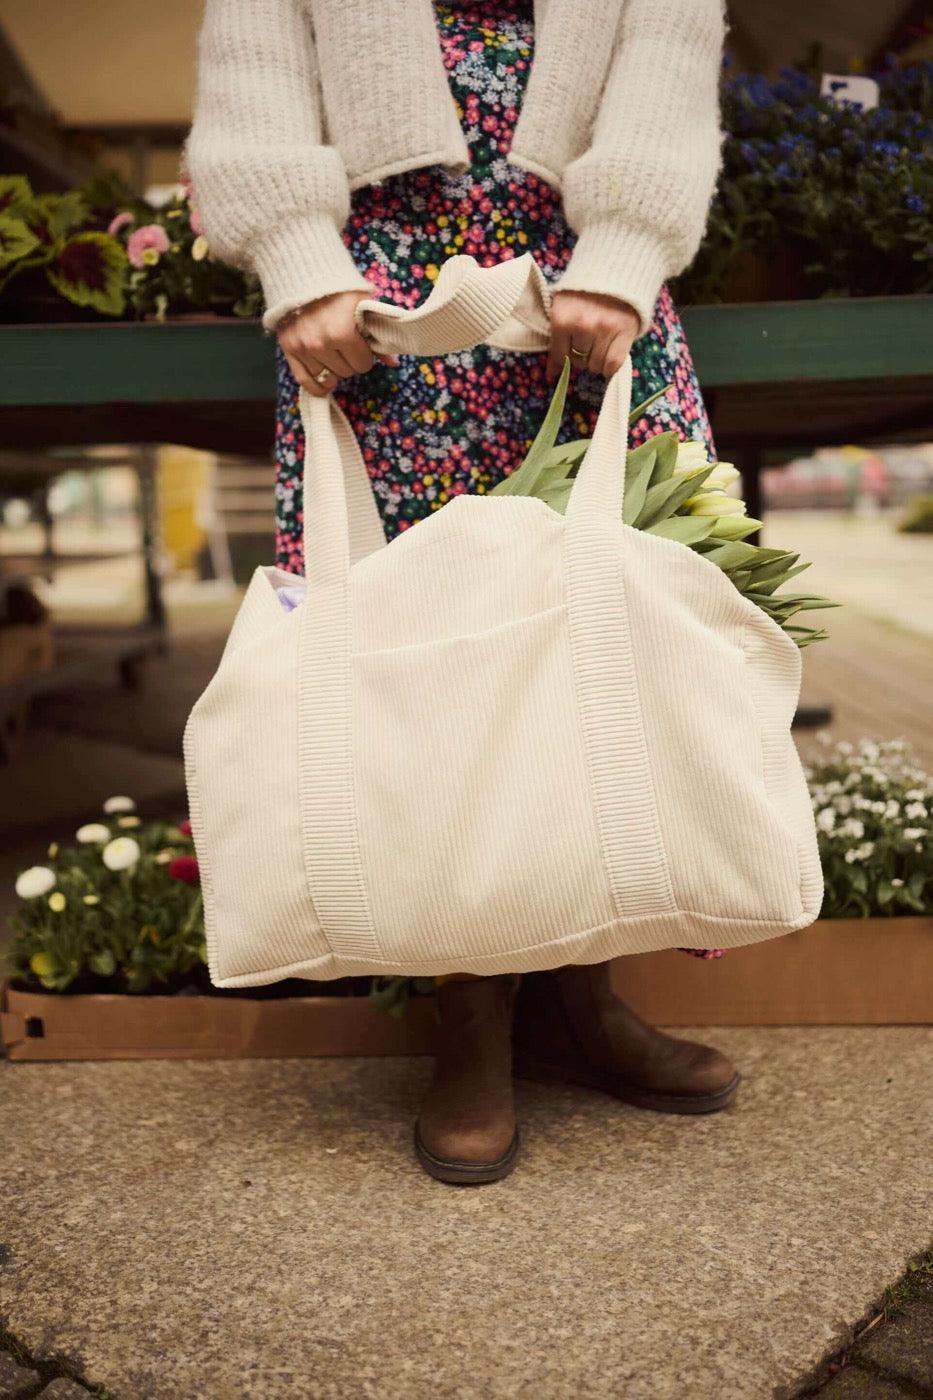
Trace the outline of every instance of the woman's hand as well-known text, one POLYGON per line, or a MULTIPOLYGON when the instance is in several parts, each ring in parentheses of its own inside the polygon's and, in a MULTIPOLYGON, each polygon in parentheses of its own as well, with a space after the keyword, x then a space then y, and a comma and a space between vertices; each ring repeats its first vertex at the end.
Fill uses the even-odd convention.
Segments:
POLYGON ((553 298, 551 314, 551 337, 547 367, 547 379, 552 382, 559 376, 565 357, 569 356, 572 365, 582 366, 608 378, 623 364, 639 331, 639 319, 633 308, 625 302, 607 295, 569 290, 556 292, 553 298), (586 353, 586 358, 571 353, 571 348, 586 353))
POLYGON ((358 302, 375 294, 363 291, 347 291, 333 294, 316 300, 288 316, 277 328, 277 338, 294 377, 311 395, 323 397, 330 393, 340 379, 368 371, 377 359, 388 366, 398 364, 398 357, 374 353, 360 334, 355 321, 355 312, 358 302))

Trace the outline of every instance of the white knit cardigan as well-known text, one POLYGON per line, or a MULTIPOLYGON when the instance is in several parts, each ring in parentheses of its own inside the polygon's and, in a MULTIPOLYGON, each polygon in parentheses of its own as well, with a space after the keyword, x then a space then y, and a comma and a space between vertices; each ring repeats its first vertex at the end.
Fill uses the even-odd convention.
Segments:
MULTIPOLYGON (((431 0, 207 0, 200 36, 195 111, 183 154, 211 251, 260 277, 266 305, 263 324, 270 332, 288 311, 330 293, 369 288, 341 239, 351 191, 402 171, 438 164, 463 172, 470 156, 443 66, 431 0)), ((646 330, 661 283, 690 263, 702 235, 720 159, 718 73, 725 26, 723 0, 534 0, 536 53, 508 159, 561 191, 566 217, 579 239, 557 287, 612 295, 632 305, 646 330)))

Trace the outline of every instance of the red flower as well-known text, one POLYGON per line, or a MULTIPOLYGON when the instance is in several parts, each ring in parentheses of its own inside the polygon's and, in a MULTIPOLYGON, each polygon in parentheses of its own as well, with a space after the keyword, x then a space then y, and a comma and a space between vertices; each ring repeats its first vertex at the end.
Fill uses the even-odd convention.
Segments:
POLYGON ((170 877, 187 884, 196 884, 199 880, 199 867, 197 858, 193 856, 182 855, 172 859, 167 868, 170 877))
POLYGON ((189 819, 185 819, 178 823, 178 829, 186 836, 190 837, 192 834, 192 827, 189 819))

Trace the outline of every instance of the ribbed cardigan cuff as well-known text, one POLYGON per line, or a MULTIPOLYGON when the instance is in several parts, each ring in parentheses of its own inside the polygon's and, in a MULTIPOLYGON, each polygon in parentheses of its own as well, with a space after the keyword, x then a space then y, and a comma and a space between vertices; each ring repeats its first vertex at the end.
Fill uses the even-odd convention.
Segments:
POLYGON ((312 213, 279 225, 252 249, 251 262, 262 286, 266 308, 261 322, 266 331, 273 332, 281 319, 289 312, 310 302, 335 293, 352 290, 374 290, 356 267, 333 218, 326 213, 312 213))
POLYGON ((590 223, 582 227, 567 268, 554 287, 554 291, 569 290, 591 292, 615 297, 630 304, 637 313, 640 324, 639 335, 644 334, 653 320, 656 301, 665 277, 665 250, 659 240, 644 229, 614 219, 590 223))

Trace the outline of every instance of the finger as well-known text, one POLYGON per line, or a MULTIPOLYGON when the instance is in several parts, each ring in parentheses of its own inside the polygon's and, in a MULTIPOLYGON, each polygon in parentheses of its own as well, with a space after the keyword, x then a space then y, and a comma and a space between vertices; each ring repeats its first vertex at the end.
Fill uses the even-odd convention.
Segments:
POLYGON ((315 373, 320 371, 321 367, 316 371, 294 356, 286 353, 286 359, 293 375, 300 386, 304 388, 314 397, 326 397, 333 387, 336 381, 332 374, 324 384, 319 383, 315 377, 315 373))
POLYGON ((374 358, 371 348, 360 334, 354 329, 335 340, 335 346, 349 366, 354 374, 366 373, 374 365, 374 358))
POLYGON ((571 327, 552 322, 546 370, 546 377, 549 382, 556 380, 562 370, 565 358, 569 355, 571 336, 571 327))
POLYGON ((611 329, 599 333, 595 336, 586 363, 586 368, 596 374, 601 375, 605 373, 605 367, 606 356, 614 337, 614 333, 611 329))
POLYGON ((619 332, 610 343, 605 355, 604 364, 602 373, 608 378, 614 374, 623 366, 631 350, 632 338, 629 332, 619 332))
POLYGON ((386 366, 395 368, 400 365, 400 356, 393 354, 375 352, 375 358, 386 366))

